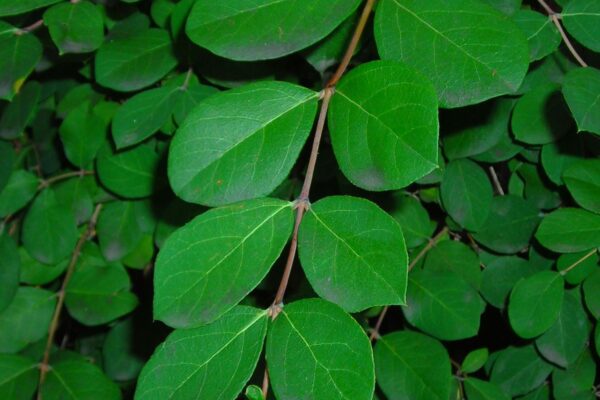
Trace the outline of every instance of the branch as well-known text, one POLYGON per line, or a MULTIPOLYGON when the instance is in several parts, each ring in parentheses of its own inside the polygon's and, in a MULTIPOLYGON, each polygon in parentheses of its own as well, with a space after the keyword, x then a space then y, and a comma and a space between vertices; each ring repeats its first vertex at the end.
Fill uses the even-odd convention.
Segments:
POLYGON ((489 169, 490 174, 492 178, 493 183, 496 189, 497 193, 503 196, 505 195, 505 193, 501 185, 495 170, 493 166, 490 166, 489 169))
POLYGON ((43 20, 41 19, 36 21, 30 25, 23 28, 18 29, 15 33, 17 35, 21 35, 35 31, 43 25, 43 20))
POLYGON ((103 204, 97 204, 85 231, 80 237, 73 252, 64 278, 60 289, 58 292, 57 302, 48 332, 48 336, 44 352, 43 359, 39 367, 40 373, 37 399, 42 400, 41 389, 46 377, 46 375, 50 368, 49 363, 50 355, 52 346, 57 329, 65 298, 66 290, 73 273, 82 249, 84 245, 94 234, 97 220, 103 204))
POLYGON ((597 249, 593 249, 588 253, 583 256, 572 264, 560 272, 561 275, 564 276, 578 265, 596 253, 597 249))
POLYGON ((93 175, 96 173, 93 171, 82 170, 78 171, 73 171, 58 175, 49 178, 41 181, 40 185, 38 186, 38 190, 45 188, 56 182, 74 177, 82 177, 88 175, 93 175))

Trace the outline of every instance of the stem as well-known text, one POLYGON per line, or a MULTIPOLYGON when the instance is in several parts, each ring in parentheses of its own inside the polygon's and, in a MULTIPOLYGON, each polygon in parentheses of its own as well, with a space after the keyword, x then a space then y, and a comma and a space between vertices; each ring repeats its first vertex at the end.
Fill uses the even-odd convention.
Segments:
POLYGON ((49 327, 47 339, 42 362, 39 367, 40 373, 37 399, 42 400, 41 389, 46 377, 46 375, 49 370, 49 361, 52 346, 57 329, 65 298, 67 286, 72 276, 84 244, 94 235, 95 226, 103 204, 97 204, 85 231, 80 237, 73 252, 64 278, 60 289, 57 294, 57 302, 51 323, 49 327))
POLYGON ((269 379, 268 370, 269 369, 265 368, 263 379, 262 388, 261 388, 264 399, 268 398, 267 397, 269 385, 269 379))
POLYGON ((41 19, 23 28, 21 28, 14 33, 17 35, 21 35, 35 31, 37 29, 43 25, 43 20, 41 19))
POLYGON ((493 183, 496 189, 497 193, 503 196, 505 195, 505 193, 501 185, 495 170, 493 166, 490 166, 489 169, 490 174, 492 178, 493 183))
POLYGON ((578 260, 576 261, 565 269, 559 272, 563 276, 564 276, 578 265, 596 253, 597 249, 593 249, 578 260))
POLYGON ((94 171, 81 170, 79 171, 73 171, 58 175, 52 177, 45 180, 42 180, 37 190, 50 186, 52 184, 62 180, 68 179, 72 177, 82 177, 88 175, 94 175, 94 171))
MULTIPOLYGON (((410 272, 422 257, 438 243, 442 236, 448 232, 448 227, 444 227, 441 231, 437 233, 421 251, 417 255, 411 262, 408 267, 408 272, 410 272)), ((379 316, 369 338, 371 342, 375 339, 379 338, 380 334, 379 333, 380 328, 387 313, 389 306, 385 306, 379 316)))
POLYGON ((181 87, 182 90, 185 91, 188 89, 189 83, 191 78, 193 74, 193 69, 190 67, 187 72, 185 79, 181 87))

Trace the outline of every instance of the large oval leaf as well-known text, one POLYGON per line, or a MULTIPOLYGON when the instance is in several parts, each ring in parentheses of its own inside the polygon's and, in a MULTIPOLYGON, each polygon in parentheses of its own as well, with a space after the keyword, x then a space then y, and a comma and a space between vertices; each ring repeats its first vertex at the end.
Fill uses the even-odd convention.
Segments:
POLYGON ((283 82, 261 82, 214 95, 201 102, 189 115, 171 143, 168 164, 168 172, 171 185, 176 194, 186 201, 214 206, 266 195, 273 191, 287 176, 306 140, 313 125, 318 99, 318 93, 299 86, 283 82))
POLYGON ((561 253, 572 253, 591 249, 600 246, 600 215, 582 209, 574 208, 561 208, 545 216, 542 221, 537 231, 536 236, 537 240, 545 247, 553 251, 561 253))
POLYGON ((273 390, 277 399, 332 399, 372 400, 375 380, 372 349, 366 334, 354 319, 334 304, 318 299, 305 299, 286 305, 275 320, 268 333, 266 353, 268 369, 273 390), (290 362, 289 357, 294 354, 294 362, 290 362))
POLYGON ((298 247, 302 266, 310 283, 319 296, 337 304, 349 312, 357 312, 376 305, 393 305, 405 304, 406 292, 408 258, 401 228, 395 220, 373 203, 359 198, 340 196, 328 197, 313 204, 305 216, 300 227, 298 247))
POLYGON ((264 0, 228 0, 226 4, 209 0, 198 0, 190 12, 185 31, 192 41, 218 55, 234 60, 245 61, 277 58, 305 48, 323 38, 331 32, 358 7, 360 0, 304 0, 300 2, 293 0, 268 1, 264 0))
POLYGON ((422 177, 437 167, 438 133, 437 101, 433 87, 426 78, 415 71, 399 63, 390 61, 375 61, 358 67, 345 76, 338 85, 331 101, 328 122, 334 151, 342 172, 354 184, 364 189, 378 191, 402 188, 422 177))
POLYGON ((190 398, 232 400, 236 398, 252 374, 262 350, 267 328, 268 316, 266 311, 239 305, 228 312, 215 322, 195 329, 176 330, 168 336, 164 343, 159 346, 142 371, 138 383, 135 396, 135 400, 192 399, 190 398))
POLYGON ((458 107, 476 103, 501 95, 515 92, 519 87, 526 73, 529 62, 529 52, 526 37, 515 24, 497 11, 477 0, 455 0, 451 2, 443 0, 381 0, 377 8, 374 26, 376 43, 381 58, 400 60, 419 70, 432 80, 437 90, 441 105, 445 107, 458 107))
POLYGON ((262 198, 211 210, 197 217, 171 235, 162 247, 156 262, 154 281, 155 286, 154 317, 174 327, 193 327, 211 322, 233 307, 260 283, 280 254, 290 235, 293 223, 292 203, 274 199, 262 198))

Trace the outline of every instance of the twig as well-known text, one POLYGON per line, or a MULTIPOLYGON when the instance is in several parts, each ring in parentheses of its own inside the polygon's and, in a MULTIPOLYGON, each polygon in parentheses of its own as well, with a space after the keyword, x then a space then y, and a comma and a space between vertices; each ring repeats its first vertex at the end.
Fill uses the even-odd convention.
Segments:
POLYGON ((563 276, 565 275, 573 269, 578 265, 596 253, 597 251, 595 248, 588 253, 563 270, 559 273, 563 276))
POLYGON ((265 398, 266 400, 268 393, 269 383, 269 379, 268 370, 269 369, 265 368, 263 379, 262 388, 261 388, 264 400, 265 398))
POLYGON ((44 352, 43 359, 39 367, 40 373, 37 399, 42 400, 41 389, 46 377, 46 375, 50 368, 49 362, 52 346, 57 329, 65 298, 67 287, 72 276, 83 246, 93 235, 95 231, 95 226, 97 222, 99 214, 102 208, 102 204, 98 204, 95 208, 86 230, 80 237, 73 252, 64 278, 60 289, 57 294, 57 302, 48 332, 48 336, 44 352))
POLYGON ((189 85, 189 83, 193 74, 193 69, 190 67, 187 72, 186 75, 185 79, 181 87, 181 90, 185 91, 188 89, 189 85))
POLYGON ((492 178, 493 183, 497 193, 503 196, 505 195, 505 193, 502 187, 495 170, 493 166, 490 166, 489 169, 490 174, 492 178))
MULTIPOLYGON (((448 233, 448 227, 444 227, 441 231, 436 234, 429 242, 417 255, 411 262, 408 267, 408 272, 410 272, 422 257, 430 250, 434 247, 444 234, 448 233)), ((385 306, 380 314, 372 331, 369 338, 371 342, 375 339, 379 338, 379 331, 385 317, 390 306, 385 306)))
POLYGON ((20 28, 14 32, 17 35, 21 35, 35 31, 37 29, 43 25, 43 20, 41 19, 23 28, 20 28))
POLYGON ((38 190, 47 187, 56 182, 67 179, 73 177, 82 177, 88 175, 93 175, 96 173, 93 171, 81 170, 79 171, 73 171, 58 175, 49 178, 41 181, 40 185, 38 186, 38 190))
POLYGON ((564 30, 560 21, 561 16, 556 12, 543 0, 538 0, 538 2, 544 9, 547 13, 549 17, 557 28, 565 44, 573 56, 583 68, 589 66, 578 53, 564 30))

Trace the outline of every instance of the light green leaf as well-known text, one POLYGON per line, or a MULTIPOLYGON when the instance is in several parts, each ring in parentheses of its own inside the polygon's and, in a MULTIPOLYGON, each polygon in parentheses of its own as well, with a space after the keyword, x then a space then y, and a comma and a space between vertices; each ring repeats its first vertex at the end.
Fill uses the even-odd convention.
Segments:
POLYGON ((421 204, 419 200, 412 196, 399 193, 394 196, 394 206, 390 212, 393 218, 397 220, 401 226, 407 247, 412 248, 416 247, 426 242, 431 236, 435 229, 435 223, 430 220, 428 212, 421 204))
POLYGON ((542 14, 532 10, 522 9, 512 17, 513 19, 526 36, 529 46, 529 52, 530 62, 541 59, 552 53, 557 49, 561 42, 561 37, 559 31, 548 16, 542 14))
POLYGON ((476 232, 485 222, 488 216, 493 196, 493 190, 489 179, 483 169, 473 162, 467 159, 458 159, 447 164, 440 187, 440 193, 443 205, 451 218, 465 228, 476 232))
POLYGON ((514 23, 489 6, 477 0, 457 0, 450 2, 442 0, 381 0, 378 5, 374 23, 377 48, 382 59, 393 59, 402 61, 419 70, 433 82, 442 106, 448 108, 457 107, 478 103, 491 98, 516 92, 526 73, 529 62, 528 48, 526 37, 514 23))
POLYGON ((337 86, 330 105, 328 122, 332 143, 336 158, 344 175, 354 184, 364 189, 378 191, 402 188, 424 176, 437 167, 438 146, 438 117, 436 96, 433 87, 424 76, 398 62, 388 61, 376 61, 359 66, 346 75, 337 86))
POLYGON ((583 290, 585 302, 587 308, 594 317, 595 319, 600 320, 600 270, 596 270, 593 274, 588 277, 583 284, 583 290))
POLYGON ((200 0, 195 3, 187 20, 186 33, 194 43, 220 56, 239 61, 245 61, 278 58, 305 48, 328 35, 359 6, 360 0, 304 0, 300 3, 294 0, 283 0, 267 2, 263 0, 229 0, 226 5, 212 0, 200 0))
POLYGON ((266 350, 266 358, 273 391, 277 399, 308 398, 306 399, 337 399, 372 400, 375 383, 375 378, 372 349, 366 334, 354 319, 337 306, 320 299, 304 299, 286 305, 270 327, 268 334, 266 350), (289 362, 290 354, 294 354, 294 362, 289 362))
POLYGON ((140 328, 139 321, 135 320, 131 317, 119 322, 113 326, 106 336, 102 349, 103 361, 103 368, 108 377, 117 381, 130 381, 137 378, 147 358, 146 354, 140 351, 140 339, 145 344, 148 337, 146 336, 142 339, 136 334, 140 328))
POLYGON ((377 381, 386 396, 391 400, 409 399, 414 400, 447 400, 450 396, 450 385, 451 373, 450 360, 447 352, 440 342, 417 332, 405 331, 390 333, 380 338, 375 346, 374 351, 377 381))
POLYGON ((466 378, 464 382, 464 388, 467 396, 469 400, 511 400, 496 384, 478 379, 474 378, 466 378))
MULTIPOLYGON (((33 10, 44 7, 58 2, 62 0, 17 0, 19 1, 11 0, 0 0, 0 16, 9 16, 21 14, 33 10)), ((2 48, 1 44, 0 48, 2 48)))
POLYGON ((600 4, 595 0, 570 0, 561 13, 561 18, 564 25, 568 32, 579 42, 586 47, 596 52, 600 52, 600 4))
POLYGON ((293 221, 292 203, 268 198, 261 198, 211 210, 197 217, 175 232, 168 238, 160 251, 156 262, 154 280, 155 287, 154 306, 154 317, 176 328, 193 327, 214 321, 234 306, 260 283, 280 254, 292 231, 293 221))
POLYGON ((428 251, 424 262, 423 269, 430 271, 443 271, 452 272, 460 276, 478 291, 481 284, 481 276, 480 261, 476 253, 471 250, 468 246, 458 241, 450 240, 445 240, 437 243, 432 249, 428 251))
POLYGON ((588 250, 600 246, 600 215, 592 213, 588 211, 576 208, 560 208, 545 216, 542 221, 537 231, 535 236, 540 243, 545 247, 553 251, 563 253, 570 253, 588 250))
POLYGON ((38 363, 26 357, 16 355, 2 354, 0 357, 0 397, 4 399, 19 400, 30 400, 33 396, 37 388, 38 380, 38 363))
POLYGON ((567 104, 577 124, 578 131, 588 131, 600 135, 600 102, 596 99, 600 90, 600 70, 590 67, 585 68, 580 68, 569 71, 565 77, 562 91, 567 104))
POLYGON ((142 240, 143 232, 138 220, 142 206, 140 202, 126 201, 117 201, 105 205, 102 210, 99 217, 97 227, 97 233, 102 253, 106 260, 111 261, 119 260, 131 252, 139 243, 142 240))
POLYGON ((532 275, 537 272, 533 265, 525 260, 516 256, 508 256, 504 257, 499 257, 488 263, 482 273, 481 294, 490 304, 497 308, 504 308, 508 296, 514 286, 521 278, 525 278, 532 275))
POLYGON ((0 313, 0 326, 7 327, 18 327, 18 329, 0 329, 0 353, 15 353, 20 351, 30 344, 42 339, 47 334, 49 325, 53 314, 56 302, 56 297, 55 293, 45 290, 31 287, 20 287, 9 306, 0 313))
POLYGON ((41 85, 34 81, 26 83, 26 84, 15 97, 11 103, 4 109, 0 121, 0 138, 9 140, 19 138, 24 132, 26 128, 33 120, 38 110, 38 101, 40 97, 41 85))
POLYGON ((559 400, 588 399, 593 399, 596 397, 594 391, 594 384, 596 376, 596 363, 590 351, 586 350, 576 361, 575 363, 565 370, 559 369, 555 369, 552 375, 552 382, 554 399, 559 400))
POLYGON ((308 280, 315 291, 319 296, 339 305, 348 312, 357 312, 377 305, 406 305, 406 293, 408 257, 401 228, 395 220, 372 202, 359 198, 346 196, 331 196, 314 203, 306 213, 300 227, 298 241, 299 257, 308 280))
POLYGON ((488 360, 489 352, 487 348, 479 348, 481 349, 474 350, 468 353, 461 365, 461 371, 465 373, 472 373, 477 371, 485 365, 488 360))
POLYGON ((102 145, 106 140, 106 125, 101 117, 95 112, 94 105, 88 101, 86 101, 69 112, 59 128, 59 132, 65 153, 68 160, 76 166, 83 168, 89 168, 102 145))
POLYGON ((500 387, 502 391, 511 397, 521 395, 529 392, 541 385, 550 374, 553 369, 552 365, 545 362, 537 353, 533 345, 522 346, 524 347, 509 347, 501 351, 494 363, 491 374, 490 381, 500 387))
POLYGON ((511 326, 520 337, 528 339, 533 338, 547 331, 557 320, 562 306, 564 293, 564 281, 559 273, 552 271, 541 271, 516 283, 509 298, 508 315, 511 326))
MULTIPOLYGON (((10 101, 14 95, 18 93, 23 83, 27 77, 32 71, 42 56, 42 46, 39 40, 33 34, 17 34, 17 29, 1 21, 0 22, 0 99, 6 99, 10 101)), ((0 16, 7 13, 7 9, 14 4, 14 0, 0 0, 0 16)))
POLYGON ((108 88, 124 92, 134 91, 148 86, 158 81, 174 68, 178 61, 174 56, 170 37, 166 31, 159 29, 148 29, 127 37, 108 38, 98 51, 95 57, 95 78, 99 84, 108 88))
POLYGON ((0 217, 4 217, 17 211, 29 203, 36 193, 39 182, 34 174, 23 170, 15 170, 12 173, 4 189, 0 193, 0 217))
POLYGON ((600 213, 600 159, 588 159, 581 160, 573 164, 563 172, 563 179, 569 191, 578 204, 588 210, 596 213, 600 213))
POLYGON ((269 319, 266 311, 244 306, 237 306, 211 324, 194 329, 176 330, 168 336, 164 343, 159 346, 141 372, 135 395, 136 400, 188 399, 192 398, 233 400, 237 397, 253 373, 261 353, 269 319))
POLYGON ((53 189, 46 189, 38 195, 24 218, 22 238, 24 246, 32 257, 45 264, 56 264, 69 256, 74 249, 79 236, 73 210, 58 202, 53 189))
POLYGON ((459 276, 451 272, 435 272, 424 270, 417 270, 409 274, 409 279, 407 295, 407 306, 401 309, 408 322, 425 332, 443 340, 456 340, 468 338, 476 335, 480 325, 480 315, 486 306, 475 289, 459 276))
POLYGON ((20 282, 32 285, 44 285, 53 281, 64 272, 68 265, 69 259, 66 259, 56 264, 52 265, 43 264, 31 257, 27 252, 23 246, 18 249, 21 267, 20 282))
POLYGON ((167 121, 170 117, 182 93, 181 89, 177 88, 161 87, 162 88, 153 89, 142 92, 134 96, 121 105, 117 111, 112 122, 112 133, 117 149, 136 144, 151 136, 159 130, 167 121))
POLYGON ((273 191, 287 176, 306 140, 313 125, 318 99, 318 93, 299 86, 283 82, 260 82, 213 95, 201 102, 188 116, 171 143, 168 164, 168 172, 171 185, 176 194, 185 201, 214 206, 266 195, 273 191))
POLYGON ((58 4, 50 8, 44 13, 43 18, 44 23, 48 28, 53 41, 59 49, 59 54, 72 53, 86 53, 91 52, 99 48, 103 41, 104 37, 104 28, 102 15, 97 6, 87 1, 77 1, 79 2, 64 3, 58 4))
POLYGON ((6 233, 0 233, 0 310, 1 312, 8 307, 14 298, 19 287, 20 267, 20 257, 14 240, 6 233))

